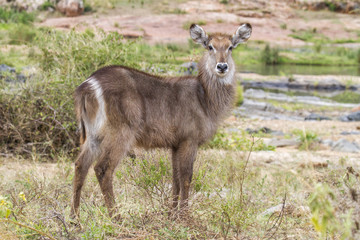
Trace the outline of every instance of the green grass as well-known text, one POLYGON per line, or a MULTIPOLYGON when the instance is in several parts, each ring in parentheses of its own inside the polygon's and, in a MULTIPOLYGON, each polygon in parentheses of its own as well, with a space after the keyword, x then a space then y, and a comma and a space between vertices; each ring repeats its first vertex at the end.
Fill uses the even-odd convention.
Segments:
POLYGON ((357 240, 359 233, 355 230, 355 222, 358 218, 359 206, 350 193, 359 191, 357 169, 351 171, 347 170, 348 165, 344 159, 341 166, 335 161, 324 168, 315 168, 311 165, 301 166, 292 163, 282 164, 265 163, 254 155, 235 151, 201 150, 195 163, 193 180, 191 184, 189 215, 181 219, 168 216, 171 196, 172 172, 169 158, 166 151, 138 152, 136 159, 124 159, 117 170, 114 179, 114 188, 117 201, 116 213, 122 217, 120 222, 109 218, 95 175, 91 170, 84 187, 81 201, 80 218, 76 225, 69 217, 72 192, 73 166, 72 159, 60 158, 57 164, 44 164, 19 160, 3 159, 0 166, 11 166, 11 168, 2 167, 2 173, 0 184, 0 233, 12 232, 16 236, 28 239, 38 239, 46 234, 58 239, 66 238, 75 239, 114 239, 144 236, 150 239, 211 239, 226 238, 265 239, 272 235, 274 239, 281 239, 285 236, 301 239, 321 239, 325 231, 335 240, 347 235, 357 240), (285 202, 285 212, 266 213, 265 210, 285 202))
POLYGON ((360 101, 360 94, 357 93, 352 91, 345 91, 332 97, 330 99, 337 102, 346 103, 353 103, 358 104, 360 101))
POLYGON ((252 149, 254 151, 271 151, 275 150, 275 147, 264 144, 261 138, 257 140, 252 139, 250 135, 244 131, 238 132, 228 132, 223 129, 219 129, 211 141, 204 146, 205 148, 216 149, 234 150, 243 151, 248 151, 252 149))
POLYGON ((36 17, 35 13, 29 13, 25 11, 22 11, 0 7, 0 23, 13 23, 26 24, 30 24, 34 22, 36 17))

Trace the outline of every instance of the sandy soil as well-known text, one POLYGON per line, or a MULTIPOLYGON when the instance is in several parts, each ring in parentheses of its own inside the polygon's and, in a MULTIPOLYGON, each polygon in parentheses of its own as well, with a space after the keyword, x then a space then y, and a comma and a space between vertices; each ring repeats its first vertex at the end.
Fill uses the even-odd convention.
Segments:
POLYGON ((99 13, 70 18, 65 17, 47 18, 38 25, 53 27, 60 29, 74 29, 83 30, 87 28, 100 28, 106 31, 116 31, 130 38, 138 37, 142 37, 147 41, 151 43, 158 42, 186 42, 188 38, 188 30, 184 29, 184 25, 194 22, 202 21, 206 23, 204 27, 208 32, 225 31, 223 32, 233 33, 238 25, 243 22, 248 22, 252 24, 253 28, 252 41, 259 40, 266 40, 273 44, 300 46, 306 44, 302 41, 288 36, 295 31, 304 30, 314 31, 332 39, 347 39, 357 37, 357 32, 360 27, 360 18, 353 15, 337 14, 326 12, 319 12, 301 11, 292 7, 288 1, 274 0, 270 1, 262 0, 258 1, 242 0, 232 1, 228 4, 220 4, 219 1, 211 0, 203 0, 199 1, 188 1, 177 5, 173 4, 172 7, 167 7, 167 11, 175 9, 187 13, 183 14, 166 14, 162 3, 156 4, 151 9, 145 8, 135 9, 123 7, 103 13, 99 13))

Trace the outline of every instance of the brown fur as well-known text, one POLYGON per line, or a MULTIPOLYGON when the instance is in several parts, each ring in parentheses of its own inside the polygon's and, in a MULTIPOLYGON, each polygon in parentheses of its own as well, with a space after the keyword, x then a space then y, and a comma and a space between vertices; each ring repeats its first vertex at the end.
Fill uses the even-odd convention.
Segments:
POLYGON ((195 160, 198 147, 212 137, 216 131, 221 120, 229 113, 234 101, 236 80, 231 79, 231 84, 224 84, 219 80, 219 76, 212 72, 213 67, 208 65, 214 62, 227 62, 234 72, 234 64, 231 57, 231 52, 226 52, 232 43, 231 36, 223 34, 214 34, 204 40, 201 36, 195 41, 207 42, 206 48, 211 44, 216 48, 216 52, 207 51, 199 63, 199 75, 195 77, 161 77, 152 75, 130 68, 122 66, 110 66, 102 68, 93 73, 90 77, 96 80, 101 87, 105 104, 106 122, 99 132, 93 133, 88 124, 94 122, 100 107, 93 90, 89 82, 85 82, 78 87, 75 92, 75 108, 81 131, 81 152, 75 164, 74 193, 72 212, 77 215, 80 199, 80 192, 90 165, 96 160, 95 172, 105 199, 105 203, 111 216, 114 200, 112 185, 113 173, 120 160, 135 146, 146 148, 168 148, 172 150, 173 179, 173 207, 177 208, 179 196, 181 209, 186 206, 193 172, 193 164, 195 160))

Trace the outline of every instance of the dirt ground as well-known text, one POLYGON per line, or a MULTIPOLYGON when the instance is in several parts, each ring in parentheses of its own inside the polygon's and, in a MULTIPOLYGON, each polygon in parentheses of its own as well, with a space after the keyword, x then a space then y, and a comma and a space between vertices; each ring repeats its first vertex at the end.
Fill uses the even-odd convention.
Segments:
POLYGON ((187 26, 192 22, 203 22, 205 29, 210 32, 222 31, 232 33, 240 23, 249 22, 253 27, 252 41, 261 41, 265 40, 275 45, 286 45, 299 46, 307 44, 288 35, 299 30, 308 30, 315 31, 331 39, 347 39, 355 37, 360 26, 360 18, 353 15, 324 12, 301 11, 292 7, 290 1, 273 0, 269 1, 264 0, 256 1, 244 0, 232 1, 228 4, 222 4, 214 0, 202 0, 200 1, 187 1, 179 4, 173 3, 172 4, 160 2, 153 3, 151 7, 131 6, 124 6, 102 13, 90 14, 72 18, 62 17, 47 18, 37 25, 52 27, 60 29, 72 29, 83 30, 87 28, 100 28, 106 31, 116 31, 130 38, 142 37, 148 42, 152 43, 161 42, 166 43, 173 42, 186 43, 188 38, 187 26), (174 10, 182 14, 173 14, 174 10))

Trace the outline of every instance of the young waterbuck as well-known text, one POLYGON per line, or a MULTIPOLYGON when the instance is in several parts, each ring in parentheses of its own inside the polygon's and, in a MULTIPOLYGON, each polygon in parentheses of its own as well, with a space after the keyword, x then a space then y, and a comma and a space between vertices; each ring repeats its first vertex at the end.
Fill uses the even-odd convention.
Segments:
POLYGON ((228 114, 234 103, 236 82, 235 77, 235 66, 231 54, 233 49, 240 43, 247 41, 252 31, 251 25, 246 23, 241 25, 233 35, 218 33, 208 35, 200 26, 193 24, 190 28, 190 35, 193 40, 207 49, 199 63, 199 75, 195 77, 161 77, 152 75, 130 68, 122 66, 110 66, 99 69, 78 87, 75 92, 75 105, 77 117, 80 127, 81 152, 75 164, 72 211, 73 216, 78 214, 81 190, 89 168, 96 159, 97 162, 94 168, 110 216, 114 207, 113 178, 113 173, 119 162, 133 147, 154 148, 170 148, 172 153, 173 181, 172 185, 173 197, 173 208, 177 208, 180 197, 180 209, 186 208, 193 171, 193 166, 199 146, 211 138, 216 131, 221 120, 228 114))

